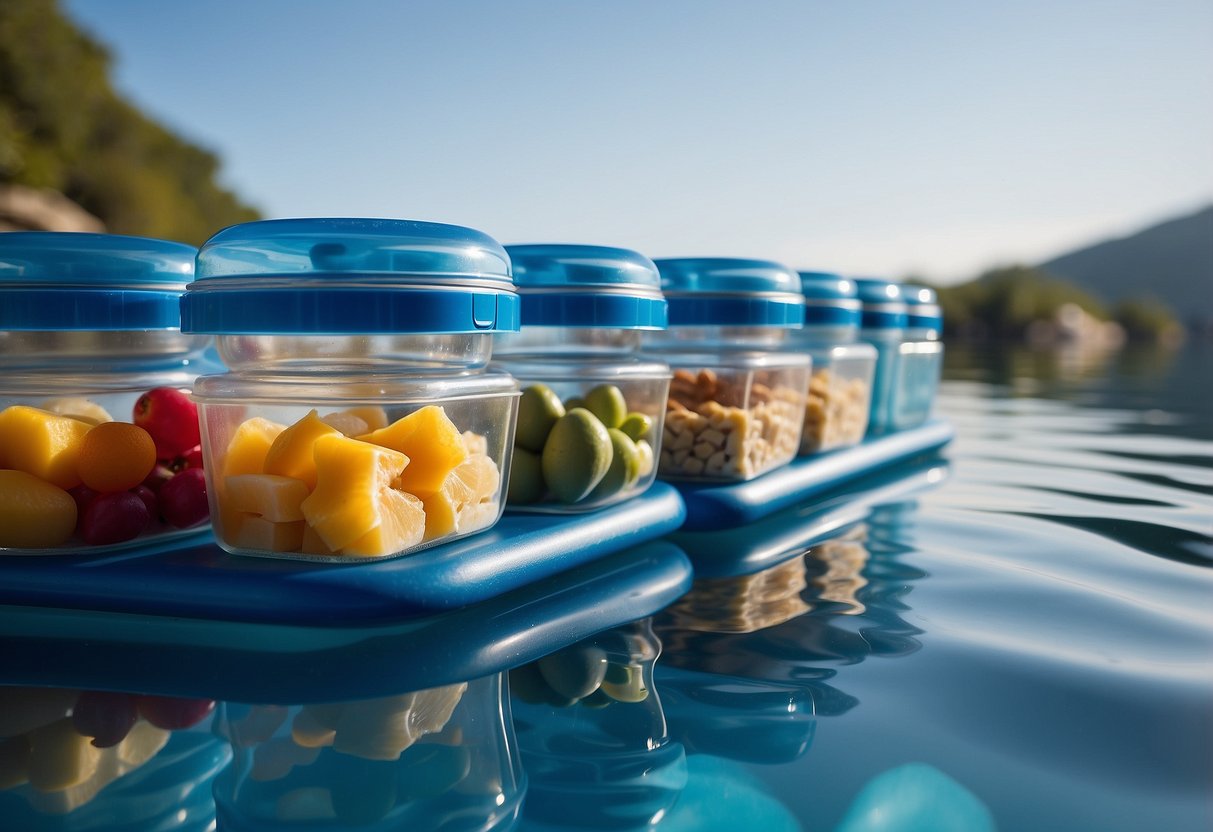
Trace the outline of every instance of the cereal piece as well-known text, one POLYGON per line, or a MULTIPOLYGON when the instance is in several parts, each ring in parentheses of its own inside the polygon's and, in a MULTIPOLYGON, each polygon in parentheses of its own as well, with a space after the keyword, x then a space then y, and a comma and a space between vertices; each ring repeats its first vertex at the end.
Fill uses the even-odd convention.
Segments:
POLYGON ((713 454, 716 450, 715 446, 705 441, 701 441, 693 446, 692 453, 697 459, 705 460, 713 454))
POLYGON ((687 474, 697 475, 702 473, 705 467, 704 460, 696 457, 688 457, 682 464, 683 469, 687 474))

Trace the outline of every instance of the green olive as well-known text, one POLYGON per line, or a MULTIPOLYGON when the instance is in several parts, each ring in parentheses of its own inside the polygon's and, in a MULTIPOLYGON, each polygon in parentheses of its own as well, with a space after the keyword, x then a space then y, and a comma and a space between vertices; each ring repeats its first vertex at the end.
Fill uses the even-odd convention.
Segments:
POLYGON ((603 499, 631 487, 639 478, 642 459, 636 444, 628 436, 618 429, 608 429, 613 452, 610 466, 606 474, 590 495, 591 499, 603 499))
POLYGON ((541 456, 517 446, 513 449, 507 493, 507 502, 514 505, 524 505, 536 502, 542 498, 546 489, 542 469, 541 456))
POLYGON ((651 418, 646 414, 638 412, 632 412, 627 414, 619 428, 624 433, 634 440, 639 440, 643 439, 648 435, 652 428, 653 423, 651 418))
POLYGON ((544 679, 551 688, 563 696, 575 699, 581 699, 597 690, 605 677, 607 665, 607 657, 604 651, 599 648, 591 646, 576 646, 548 655, 538 661, 538 668, 544 679))
POLYGON ((569 504, 576 503, 587 496, 605 476, 610 466, 613 454, 611 437, 600 421, 588 410, 576 407, 557 420, 543 448, 542 461, 542 475, 548 489, 558 500, 569 504))
POLYGON ((636 447, 639 459, 638 478, 643 478, 652 472, 655 462, 652 446, 644 439, 636 440, 636 447))
POLYGON ((599 385, 588 392, 585 397, 586 407, 608 428, 619 428, 628 413, 626 400, 619 388, 613 385, 599 385))
POLYGON ((519 401, 515 444, 535 453, 542 452, 546 440, 555 422, 564 415, 565 409, 558 396, 548 387, 542 384, 533 384, 524 390, 519 401))

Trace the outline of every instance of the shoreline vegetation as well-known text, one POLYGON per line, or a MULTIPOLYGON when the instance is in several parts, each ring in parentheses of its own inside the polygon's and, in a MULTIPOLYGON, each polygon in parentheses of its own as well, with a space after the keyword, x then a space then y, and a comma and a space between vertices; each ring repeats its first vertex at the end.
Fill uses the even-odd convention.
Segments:
POLYGON ((1115 349, 1127 342, 1152 342, 1175 347, 1185 340, 1186 329, 1171 309, 1158 299, 1148 296, 1126 299, 1110 307, 1075 284, 1033 267, 1016 265, 994 269, 969 282, 952 286, 935 286, 944 317, 946 335, 966 341, 1007 340, 1042 346, 1081 342, 1115 349))

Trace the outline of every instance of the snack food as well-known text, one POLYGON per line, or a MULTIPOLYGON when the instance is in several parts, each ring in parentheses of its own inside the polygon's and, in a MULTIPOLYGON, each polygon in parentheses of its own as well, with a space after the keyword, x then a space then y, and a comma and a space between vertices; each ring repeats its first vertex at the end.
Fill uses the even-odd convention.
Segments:
POLYGON ((687 477, 721 479, 748 479, 789 460, 795 455, 801 432, 805 394, 766 374, 741 373, 739 378, 706 368, 694 370, 676 369, 671 386, 660 456, 659 473, 664 477, 687 477), (760 379, 774 382, 771 387, 760 379))

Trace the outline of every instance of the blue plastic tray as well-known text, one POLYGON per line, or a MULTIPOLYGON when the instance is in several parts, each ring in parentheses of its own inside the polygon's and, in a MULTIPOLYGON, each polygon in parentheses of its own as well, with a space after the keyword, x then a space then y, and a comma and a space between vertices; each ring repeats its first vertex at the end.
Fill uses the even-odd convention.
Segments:
POLYGON ((331 564, 232 556, 220 549, 208 535, 187 542, 105 556, 0 556, 0 605, 85 610, 313 627, 345 627, 390 624, 426 614, 482 601, 611 553, 656 538, 680 527, 685 511, 678 493, 668 485, 655 483, 644 495, 598 512, 574 515, 507 515, 488 532, 398 559, 331 564))
POLYGON ((749 481, 729 484, 699 484, 680 482, 677 486, 686 504, 686 520, 683 530, 710 530, 731 528, 754 522, 787 507, 834 490, 840 485, 877 469, 932 452, 945 445, 954 437, 954 428, 945 421, 935 420, 915 429, 868 441, 854 447, 794 461, 788 465, 749 481))
POLYGON ((603 630, 652 615, 681 596, 691 585, 691 566, 685 555, 669 541, 653 541, 600 559, 478 604, 388 626, 347 628, 296 627, 39 608, 0 607, 0 685, 23 685, 123 691, 257 703, 313 703, 369 698, 471 680, 531 661, 603 630))
POLYGON ((949 467, 946 461, 937 458, 907 462, 882 469, 841 485, 826 498, 787 508, 753 523, 726 530, 677 532, 667 537, 686 552, 693 565, 696 578, 721 578, 748 575, 768 569, 805 552, 808 548, 837 535, 840 531, 865 519, 872 507, 906 500, 937 486, 948 477, 949 467))

